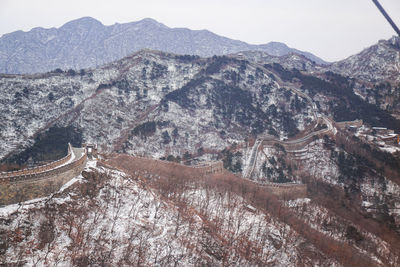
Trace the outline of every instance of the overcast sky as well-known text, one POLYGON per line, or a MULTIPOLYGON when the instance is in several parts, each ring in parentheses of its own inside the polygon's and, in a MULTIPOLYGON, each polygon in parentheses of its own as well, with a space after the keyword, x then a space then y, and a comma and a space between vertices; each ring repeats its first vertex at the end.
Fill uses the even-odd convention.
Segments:
MULTIPOLYGON (((140 1, 132 0, 30 0, 0 0, 0 35, 18 30, 27 31, 35 27, 59 27, 71 20, 86 16, 90 16, 99 20, 106 25, 135 21, 148 17, 155 19, 169 27, 186 27, 192 29, 207 29, 217 34, 255 44, 259 44, 275 41, 283 42, 291 47, 311 52, 328 61, 340 60, 358 52, 382 39, 387 39, 396 34, 391 27, 380 13, 371 0, 198 0, 144 0, 140 1)), ((381 0, 379 1, 400 28, 400 0, 381 0)))

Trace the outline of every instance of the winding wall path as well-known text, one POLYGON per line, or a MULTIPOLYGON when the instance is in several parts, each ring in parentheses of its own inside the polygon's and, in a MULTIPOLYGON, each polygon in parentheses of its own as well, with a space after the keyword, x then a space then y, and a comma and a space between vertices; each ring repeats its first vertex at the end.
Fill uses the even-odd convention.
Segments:
MULTIPOLYGON (((286 87, 293 92, 298 95, 306 99, 309 103, 312 109, 313 115, 315 121, 315 125, 323 121, 327 128, 322 129, 309 133, 302 137, 296 139, 283 141, 278 139, 272 138, 264 139, 266 138, 258 138, 253 148, 250 159, 250 163, 248 164, 243 176, 246 178, 250 178, 254 170, 257 160, 258 151, 260 146, 272 146, 276 144, 280 144, 286 148, 296 149, 300 149, 312 141, 314 137, 328 134, 332 134, 334 135, 338 132, 334 125, 334 121, 324 115, 317 113, 318 109, 316 104, 310 96, 294 87, 292 84, 288 84, 282 81, 279 77, 279 75, 275 75, 277 81, 273 81, 279 89, 281 85, 286 87), (254 151, 255 147, 257 149, 254 151)), ((266 70, 265 67, 259 64, 255 64, 260 68, 266 70)))
POLYGON ((3 173, 0 177, 0 205, 6 205, 20 202, 30 200, 35 198, 47 196, 57 191, 67 182, 80 173, 86 164, 87 157, 86 148, 74 148, 69 145, 69 151, 67 156, 59 160, 46 165, 14 172, 3 173))

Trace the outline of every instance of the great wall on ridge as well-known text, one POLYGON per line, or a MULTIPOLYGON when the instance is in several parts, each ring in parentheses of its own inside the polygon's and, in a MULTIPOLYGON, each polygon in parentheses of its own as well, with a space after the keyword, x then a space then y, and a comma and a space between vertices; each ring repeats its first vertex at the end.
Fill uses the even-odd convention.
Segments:
MULTIPOLYGON (((152 172, 156 172, 161 169, 174 169, 187 174, 202 177, 206 177, 215 174, 228 173, 228 171, 224 169, 223 162, 221 161, 206 162, 199 165, 191 166, 179 163, 143 157, 122 155, 120 155, 110 161, 97 161, 97 166, 100 166, 108 168, 115 168, 111 161, 120 161, 119 156, 123 157, 125 156, 130 157, 129 162, 136 169, 141 169, 141 166, 146 166, 145 170, 151 170, 152 172)), ((307 197, 307 184, 291 183, 260 183, 242 176, 234 175, 249 182, 264 190, 274 194, 283 199, 290 199, 303 198, 307 197)))
POLYGON ((47 196, 59 190, 62 186, 80 173, 86 164, 87 157, 86 148, 75 148, 70 145, 68 147, 68 154, 63 158, 45 165, 11 172, 4 172, 0 173, 0 206, 5 205, 22 202, 36 198, 47 196))
MULTIPOLYGON (((70 145, 68 147, 68 153, 65 157, 47 164, 32 168, 28 168, 16 171, 4 172, 0 172, 0 206, 18 203, 42 197, 48 196, 57 191, 65 184, 81 173, 85 166, 88 158, 88 154, 92 155, 92 148, 87 148, 85 144, 83 148, 75 148, 70 145)), ((142 157, 132 157, 132 159, 140 164, 152 166, 151 169, 156 170, 157 166, 163 165, 170 166, 183 170, 189 170, 201 176, 206 176, 226 172, 221 161, 203 163, 195 166, 189 166, 178 163, 142 157)), ((242 178, 262 188, 283 198, 298 198, 307 196, 307 186, 303 184, 287 183, 289 184, 265 183, 259 183, 245 177, 242 178)), ((102 160, 97 160, 97 166, 113 168, 113 166, 102 160)), ((94 153, 98 153, 96 149, 94 153)))

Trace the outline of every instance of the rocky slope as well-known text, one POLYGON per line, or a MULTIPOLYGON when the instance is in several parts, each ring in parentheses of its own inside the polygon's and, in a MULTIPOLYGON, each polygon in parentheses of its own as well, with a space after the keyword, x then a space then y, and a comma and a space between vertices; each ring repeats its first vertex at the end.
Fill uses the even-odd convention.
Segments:
POLYGON ((293 135, 313 121, 312 107, 308 106, 304 98, 292 93, 289 89, 280 87, 274 80, 273 74, 260 66, 236 58, 218 57, 206 59, 168 54, 146 50, 98 69, 87 70, 83 73, 51 73, 34 76, 3 76, 0 82, 2 94, 1 133, 3 150, 0 155, 4 156, 20 145, 27 146, 38 131, 54 126, 74 126, 83 131, 83 142, 91 142, 101 144, 104 150, 118 150, 160 157, 166 154, 182 154, 186 151, 192 153, 201 147, 220 150, 234 142, 240 142, 250 135, 269 132, 281 138, 293 135))
POLYGON ((394 36, 388 40, 381 40, 376 44, 363 50, 359 53, 341 61, 335 62, 330 65, 330 70, 340 73, 345 76, 349 76, 353 78, 357 78, 364 81, 374 82, 373 83, 390 81, 400 83, 400 78, 399 74, 400 70, 400 37, 394 36))
POLYGON ((354 89, 357 94, 370 103, 375 104, 384 109, 399 117, 400 113, 400 37, 395 36, 388 40, 383 40, 359 53, 339 62, 336 62, 329 66, 328 69, 342 75, 351 77, 355 79, 355 84, 354 89))
POLYGON ((44 29, 39 27, 27 32, 19 31, 3 35, 0 39, 0 73, 33 73, 49 71, 57 68, 68 69, 78 69, 99 66, 124 57, 139 50, 146 48, 181 54, 187 54, 205 56, 221 55, 246 50, 258 50, 267 52, 272 55, 279 56, 294 52, 304 55, 317 63, 326 63, 310 53, 290 48, 283 43, 273 42, 261 45, 254 45, 220 36, 206 30, 195 31, 184 28, 170 28, 152 19, 146 19, 136 22, 106 26, 91 17, 85 17, 67 23, 59 28, 44 29))
POLYGON ((16 205, 0 208, 0 263, 17 263, 27 265, 52 265, 56 263, 63 266, 102 265, 120 265, 155 266, 162 265, 189 266, 208 265, 219 266, 239 264, 243 266, 257 264, 263 265, 270 264, 277 266, 299 265, 314 261, 326 266, 338 266, 337 261, 326 256, 286 224, 277 220, 269 214, 250 205, 247 200, 238 195, 204 185, 187 188, 172 197, 163 193, 140 175, 133 176, 103 168, 92 167, 51 197, 29 203, 22 206, 16 205))
POLYGON ((388 40, 382 40, 370 47, 365 49, 359 53, 348 58, 328 65, 322 66, 316 64, 311 60, 301 55, 293 53, 283 56, 277 57, 261 51, 247 51, 237 54, 249 60, 257 62, 260 64, 270 64, 277 63, 290 70, 294 68, 305 73, 310 73, 317 76, 329 71, 351 79, 352 86, 351 90, 367 102, 378 106, 382 109, 387 111, 398 118, 400 114, 400 41, 399 37, 395 36, 388 40))
MULTIPOLYGON (((0 262, 10 264, 37 265, 51 265, 55 263, 62 265, 164 265, 189 266, 206 265, 223 266, 227 264, 285 266, 315 264, 322 266, 396 266, 399 260, 395 245, 382 234, 360 224, 365 218, 355 222, 325 206, 316 197, 282 201, 239 178, 229 175, 201 177, 185 172, 178 165, 168 169, 168 163, 159 163, 159 169, 142 164, 136 169, 128 156, 120 156, 107 162, 125 171, 123 172, 103 167, 95 167, 95 162, 89 162, 87 169, 57 192, 46 198, 0 208, 0 262)), ((311 144, 316 148, 319 144, 311 144)))
POLYGON ((294 68, 303 71, 309 72, 318 70, 322 71, 326 69, 322 66, 317 64, 312 60, 298 53, 287 53, 289 54, 279 56, 275 55, 271 55, 270 53, 262 51, 256 51, 243 51, 235 54, 236 56, 241 57, 253 62, 264 65, 265 64, 270 64, 277 63, 281 65, 286 69, 290 69, 294 68))

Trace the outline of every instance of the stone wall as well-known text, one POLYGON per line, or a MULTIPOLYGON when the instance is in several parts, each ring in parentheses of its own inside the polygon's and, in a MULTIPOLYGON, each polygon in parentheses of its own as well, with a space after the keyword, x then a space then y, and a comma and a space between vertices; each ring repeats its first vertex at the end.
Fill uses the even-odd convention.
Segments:
POLYGON ((305 198, 307 197, 307 185, 303 184, 299 184, 282 186, 268 185, 269 184, 262 186, 262 187, 283 199, 288 200, 290 199, 305 198))
POLYGON ((272 193, 276 195, 285 200, 301 198, 305 198, 308 196, 307 191, 307 185, 305 184, 289 183, 263 183, 257 182, 246 178, 242 178, 245 179, 251 182, 256 185, 261 187, 267 191, 272 193))
POLYGON ((80 173, 86 164, 87 155, 85 153, 77 160, 63 166, 41 172, 37 172, 25 175, 15 176, 3 178, 0 179, 0 206, 5 205, 22 202, 36 198, 47 196, 59 190, 62 186, 80 173))
POLYGON ((349 126, 361 127, 363 124, 363 120, 355 120, 353 121, 349 121, 337 122, 336 121, 335 126, 341 129, 344 129, 349 126))
POLYGON ((2 179, 8 177, 10 178, 15 177, 25 176, 32 175, 44 172, 55 168, 67 162, 71 159, 72 153, 72 147, 69 143, 68 148, 68 155, 56 161, 51 162, 47 164, 31 168, 28 168, 20 170, 9 172, 4 172, 0 173, 0 179, 2 179))
MULTIPOLYGON (((183 165, 178 163, 154 159, 150 158, 129 156, 129 168, 140 170, 146 169, 155 172, 159 171, 166 168, 171 169, 170 167, 174 167, 182 172, 190 173, 192 175, 204 176, 207 177, 208 175, 226 172, 221 161, 215 162, 208 162, 200 165, 192 166, 183 165)), ((277 183, 259 183, 252 180, 240 177, 252 183, 253 183, 269 192, 273 193, 283 199, 290 199, 303 198, 307 197, 307 185, 303 184, 287 183, 283 184, 277 183)), ((97 162, 97 166, 101 166, 106 168, 115 169, 114 165, 111 163, 98 160, 97 162)), ((116 161, 118 166, 123 170, 121 162, 127 161, 117 157, 116 161)))
POLYGON ((224 171, 223 162, 219 161, 217 162, 212 162, 201 165, 195 166, 193 167, 202 171, 201 172, 205 175, 218 173, 222 173, 224 171))
MULTIPOLYGON (((153 166, 152 169, 156 169, 157 167, 164 166, 170 166, 179 168, 183 170, 187 170, 194 171, 194 173, 201 175, 205 175, 218 173, 222 173, 224 170, 223 163, 222 161, 208 162, 198 165, 186 165, 170 161, 156 159, 144 157, 136 156, 131 156, 131 160, 132 162, 136 161, 141 163, 141 164, 149 166, 153 166)), ((110 165, 101 163, 106 163, 99 160, 97 162, 98 166, 103 166, 108 168, 112 167, 110 165)))
POLYGON ((285 149, 286 151, 302 149, 303 148, 310 143, 315 140, 313 138, 309 138, 307 139, 297 143, 289 143, 282 141, 275 140, 273 141, 267 140, 263 140, 262 142, 262 146, 271 147, 272 147, 276 144, 278 144, 282 145, 285 149))

